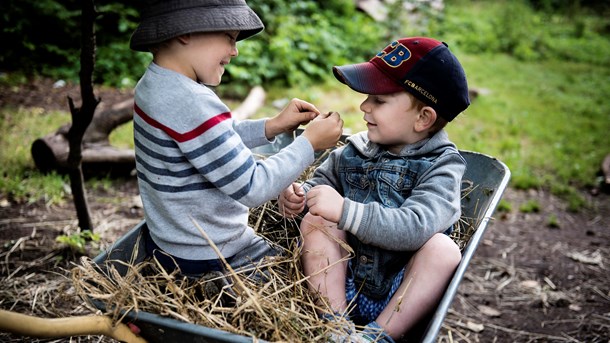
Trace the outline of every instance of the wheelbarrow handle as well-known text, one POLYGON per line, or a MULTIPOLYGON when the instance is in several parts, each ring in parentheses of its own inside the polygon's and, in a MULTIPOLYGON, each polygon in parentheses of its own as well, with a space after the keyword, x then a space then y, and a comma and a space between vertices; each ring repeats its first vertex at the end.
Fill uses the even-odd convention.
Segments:
POLYGON ((82 316, 59 318, 42 318, 13 312, 4 310, 0 310, 0 331, 4 331, 25 336, 41 338, 56 338, 87 335, 104 335, 123 342, 146 343, 146 340, 134 334, 127 325, 120 323, 113 325, 112 321, 109 317, 100 315, 90 316, 82 316))

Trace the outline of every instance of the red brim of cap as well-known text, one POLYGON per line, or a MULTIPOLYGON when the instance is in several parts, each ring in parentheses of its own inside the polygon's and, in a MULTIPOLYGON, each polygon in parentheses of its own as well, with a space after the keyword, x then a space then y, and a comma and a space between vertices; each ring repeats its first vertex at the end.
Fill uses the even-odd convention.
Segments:
POLYGON ((342 66, 337 66, 333 67, 333 72, 336 78, 341 82, 347 85, 355 91, 366 94, 378 95, 396 93, 405 89, 399 84, 395 82, 382 72, 373 64, 369 62, 355 64, 342 66))

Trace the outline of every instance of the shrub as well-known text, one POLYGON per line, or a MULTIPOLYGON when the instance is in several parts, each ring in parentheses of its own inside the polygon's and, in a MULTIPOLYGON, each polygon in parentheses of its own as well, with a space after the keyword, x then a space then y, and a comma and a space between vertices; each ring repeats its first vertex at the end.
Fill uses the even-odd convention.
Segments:
MULTIPOLYGON (((266 27, 264 32, 239 44, 240 56, 228 66, 224 83, 239 91, 258 84, 273 84, 281 86, 307 85, 332 77, 331 68, 335 65, 364 60, 375 53, 390 39, 408 35, 429 35, 448 42, 453 50, 471 53, 506 53, 523 60, 559 59, 606 65, 610 64, 610 41, 607 37, 610 28, 604 15, 610 7, 593 1, 550 0, 529 2, 525 0, 495 2, 446 0, 444 10, 439 10, 426 1, 406 0, 392 2, 387 20, 376 22, 364 13, 357 11, 352 0, 305 1, 273 0, 249 0, 249 4, 261 17, 266 27)), ((80 2, 76 0, 25 0, 14 3, 0 2, 0 39, 4 45, 0 60, 3 70, 74 80, 78 79, 80 46, 80 2)), ((95 83, 118 87, 133 86, 151 59, 150 54, 133 52, 128 47, 129 38, 137 23, 143 0, 121 3, 104 0, 96 0, 99 16, 96 22, 97 58, 95 83)))
POLYGON ((321 2, 315 1, 305 1, 291 2, 283 0, 260 0, 248 2, 260 16, 266 27, 262 33, 237 45, 241 54, 227 68, 226 83, 235 84, 243 84, 248 86, 271 83, 290 86, 308 84, 319 81, 331 75, 332 66, 370 57, 379 47, 383 30, 366 15, 356 11, 351 0, 337 0, 321 2))

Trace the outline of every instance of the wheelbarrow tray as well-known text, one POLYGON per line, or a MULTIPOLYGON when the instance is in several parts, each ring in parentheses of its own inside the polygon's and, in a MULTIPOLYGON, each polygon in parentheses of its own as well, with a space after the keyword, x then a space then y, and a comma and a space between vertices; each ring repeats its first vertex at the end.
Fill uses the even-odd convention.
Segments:
MULTIPOLYGON (((509 182, 510 172, 505 164, 493 157, 480 153, 468 151, 460 151, 467 163, 467 169, 463 179, 471 182, 474 187, 462 199, 462 217, 471 218, 474 231, 462 252, 462 259, 442 298, 427 324, 422 326, 421 342, 435 342, 449 308, 458 290, 459 285, 472 258, 487 228, 489 222, 509 182)), ((133 323, 140 328, 142 337, 151 342, 252 342, 253 338, 199 325, 189 323, 143 311, 136 313, 132 311, 126 315, 124 321, 133 323)), ((128 270, 123 264, 112 261, 128 262, 132 264, 142 262, 145 250, 140 234, 147 229, 146 224, 143 220, 119 239, 109 248, 94 259, 98 266, 110 262, 122 276, 128 270), (134 248, 137 248, 138 256, 133 256, 134 248)), ((295 139, 292 135, 280 135, 274 143, 253 149, 254 153, 267 156, 277 152, 295 139)), ((104 304, 94 300, 94 304, 98 309, 105 310, 104 304)))

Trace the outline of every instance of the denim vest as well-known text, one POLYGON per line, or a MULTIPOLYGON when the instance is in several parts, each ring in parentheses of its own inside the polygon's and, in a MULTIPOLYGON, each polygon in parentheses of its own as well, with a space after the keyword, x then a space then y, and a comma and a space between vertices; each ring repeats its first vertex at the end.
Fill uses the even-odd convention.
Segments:
MULTIPOLYGON (((358 152, 352 145, 347 145, 338 161, 337 170, 344 196, 354 201, 362 203, 377 202, 388 208, 398 208, 410 195, 412 190, 417 183, 418 177, 433 165, 435 156, 423 156, 415 158, 393 155, 386 151, 381 150, 372 157, 366 157, 358 152)), ((358 238, 347 232, 348 244, 354 249, 355 257, 351 259, 349 271, 361 292, 372 299, 381 299, 387 296, 394 278, 406 265, 414 251, 391 251, 361 242, 358 238)))

